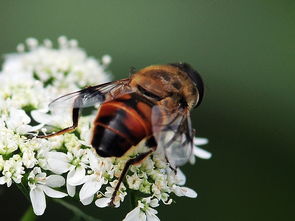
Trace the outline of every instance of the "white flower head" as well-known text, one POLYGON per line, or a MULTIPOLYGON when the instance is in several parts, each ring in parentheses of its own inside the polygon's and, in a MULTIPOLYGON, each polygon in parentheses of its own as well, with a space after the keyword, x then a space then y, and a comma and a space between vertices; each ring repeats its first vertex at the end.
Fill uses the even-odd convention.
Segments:
MULTIPOLYGON (((27 180, 33 209, 36 215, 42 215, 46 208, 45 196, 53 198, 59 198, 67 196, 78 196, 83 206, 95 202, 95 205, 102 208, 112 204, 117 208, 121 205, 130 190, 138 195, 137 207, 126 215, 125 220, 158 220, 156 208, 161 203, 168 205, 172 203, 171 195, 184 196, 193 198, 197 196, 196 191, 184 186, 187 178, 179 169, 175 172, 161 151, 157 151, 135 165, 131 165, 116 193, 115 191, 121 175, 127 161, 149 150, 144 140, 136 147, 132 147, 122 158, 101 158, 90 145, 92 124, 98 111, 83 113, 79 120, 79 125, 75 132, 44 139, 37 136, 41 133, 47 134, 72 125, 72 103, 69 99, 70 106, 65 102, 64 107, 48 108, 48 104, 54 99, 64 94, 84 88, 85 86, 101 84, 110 80, 110 76, 107 70, 112 58, 107 54, 99 61, 87 55, 85 51, 80 48, 77 40, 62 36, 57 40, 58 46, 48 39, 41 41, 29 37, 25 42, 17 46, 18 53, 7 55, 0 73, 0 132, 0 184, 10 186, 14 183, 18 184, 27 180), (67 194, 62 192, 62 187, 66 188, 67 194), (28 133, 33 139, 27 138, 28 133)), ((209 159, 212 154, 198 147, 209 142, 204 138, 195 138, 193 153, 189 161, 194 163, 195 157, 209 159)))

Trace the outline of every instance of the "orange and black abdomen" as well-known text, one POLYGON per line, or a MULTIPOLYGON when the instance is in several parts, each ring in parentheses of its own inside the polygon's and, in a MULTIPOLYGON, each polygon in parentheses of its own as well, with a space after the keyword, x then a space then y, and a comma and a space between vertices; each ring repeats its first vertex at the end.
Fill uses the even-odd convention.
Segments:
POLYGON ((144 138, 152 134, 151 123, 151 109, 153 104, 150 101, 136 93, 130 93, 111 101, 102 104, 99 112, 94 122, 93 135, 91 143, 101 157, 121 157, 131 146, 136 145, 144 138))

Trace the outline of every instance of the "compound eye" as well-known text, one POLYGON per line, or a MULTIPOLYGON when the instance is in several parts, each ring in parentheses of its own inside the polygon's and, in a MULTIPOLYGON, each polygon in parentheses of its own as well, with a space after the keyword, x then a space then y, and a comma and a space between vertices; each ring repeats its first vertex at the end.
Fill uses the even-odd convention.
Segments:
POLYGON ((186 63, 180 62, 178 63, 173 63, 169 65, 171 65, 178 68, 182 71, 186 73, 189 76, 196 86, 199 94, 199 98, 197 103, 195 107, 199 106, 201 103, 203 98, 204 92, 204 86, 203 81, 199 73, 195 70, 188 64, 186 63))

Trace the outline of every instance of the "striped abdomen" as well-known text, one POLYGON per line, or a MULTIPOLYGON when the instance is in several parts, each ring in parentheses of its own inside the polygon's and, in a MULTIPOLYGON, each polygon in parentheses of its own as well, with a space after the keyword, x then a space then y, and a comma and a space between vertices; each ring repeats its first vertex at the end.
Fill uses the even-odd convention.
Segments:
POLYGON ((113 156, 118 157, 122 156, 131 146, 136 145, 144 138, 152 134, 151 125, 151 110, 152 104, 145 98, 135 93, 127 94, 114 100, 102 104, 99 113, 94 122, 93 135, 91 144, 96 150, 99 155, 103 157, 109 157, 113 156))

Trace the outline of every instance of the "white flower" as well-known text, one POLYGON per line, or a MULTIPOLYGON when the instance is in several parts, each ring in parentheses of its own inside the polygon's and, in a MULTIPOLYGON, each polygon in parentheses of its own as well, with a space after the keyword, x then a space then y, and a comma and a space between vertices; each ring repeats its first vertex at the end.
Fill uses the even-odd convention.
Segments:
POLYGON ((30 188, 30 193, 29 193, 32 204, 33 209, 35 214, 38 215, 42 215, 46 209, 46 205, 45 194, 50 197, 55 198, 62 198, 68 195, 64 193, 53 189, 54 188, 60 187, 64 185, 65 181, 63 177, 59 175, 54 175, 46 176, 46 173, 42 172, 40 168, 39 167, 35 167, 30 173, 28 177, 28 184, 30 188))
POLYGON ((35 152, 32 150, 28 149, 24 151, 22 157, 22 161, 24 165, 28 168, 33 168, 36 164, 38 161, 35 157, 35 152))
POLYGON ((89 149, 88 154, 90 165, 91 170, 92 168, 92 174, 85 177, 85 182, 82 187, 80 191, 79 195, 81 202, 85 205, 87 205, 91 203, 93 199, 95 194, 99 191, 103 184, 107 184, 108 180, 104 177, 104 173, 107 171, 111 172, 112 168, 112 164, 106 159, 105 161, 103 158, 99 158, 90 150, 89 149))
MULTIPOLYGON (((98 207, 103 208, 108 206, 111 201, 111 199, 118 181, 119 180, 114 180, 116 181, 110 182, 110 185, 112 186, 107 186, 106 188, 106 192, 104 193, 104 197, 100 198, 95 201, 95 205, 98 207)), ((127 195, 125 186, 122 182, 113 202, 113 203, 115 207, 116 208, 120 206, 120 202, 123 202, 126 195, 127 195)))
POLYGON ((48 169, 47 164, 47 160, 45 155, 52 149, 54 144, 45 139, 41 139, 33 138, 34 139, 29 139, 24 141, 24 142, 19 144, 19 149, 21 150, 22 154, 22 160, 24 165, 28 168, 32 168, 36 165, 38 164, 41 168, 46 169, 48 169))
MULTIPOLYGON (((47 160, 47 154, 48 154, 50 150, 51 149, 47 146, 45 144, 43 148, 38 150, 37 155, 36 157, 38 161, 38 165, 43 169, 45 170, 49 170, 49 168, 47 160)), ((43 140, 45 140, 44 138, 43 140)))
POLYGON ((8 154, 12 153, 18 149, 19 143, 20 142, 21 142, 20 136, 14 133, 13 131, 6 128, 0 128, 0 154, 4 155, 8 155, 8 154))
POLYGON ((22 165, 22 161, 20 156, 18 155, 13 155, 10 159, 5 161, 3 167, 2 174, 5 176, 0 177, 0 184, 2 185, 6 183, 8 188, 9 187, 10 187, 13 181, 16 183, 20 183, 24 173, 25 173, 24 168, 22 165))
POLYGON ((76 148, 71 150, 71 152, 67 152, 67 154, 60 152, 48 152, 47 156, 47 160, 49 167, 50 170, 57 174, 62 174, 68 172, 67 177, 67 186, 68 192, 70 196, 74 196, 75 194, 75 186, 83 184, 85 181, 86 170, 84 169, 87 167, 88 159, 86 153, 87 153, 85 149, 82 149, 76 148))
POLYGON ((123 221, 159 221, 160 219, 156 216, 157 212, 155 209, 151 208, 152 207, 156 207, 160 204, 158 204, 158 200, 154 199, 151 199, 151 197, 147 198, 144 198, 140 201, 138 201, 138 206, 131 211, 127 214, 123 221))
POLYGON ((43 169, 48 169, 46 155, 51 149, 53 149, 54 144, 45 139, 41 139, 33 138, 34 139, 29 139, 24 141, 24 142, 19 144, 19 149, 21 150, 22 154, 22 160, 24 165, 28 168, 32 168, 36 165, 40 166, 43 169))
POLYGON ((139 189, 143 181, 143 179, 139 178, 137 174, 135 172, 132 176, 128 175, 126 177, 127 182, 130 189, 137 190, 139 189))
POLYGON ((110 55, 104 55, 102 58, 102 64, 105 66, 107 66, 111 63, 112 59, 110 55))
POLYGON ((45 125, 41 124, 34 127, 30 126, 29 124, 31 121, 30 117, 26 114, 24 110, 20 109, 11 108, 10 111, 10 115, 8 120, 6 120, 6 122, 7 128, 12 130, 20 134, 25 134, 32 131, 35 131, 42 128, 45 125))

